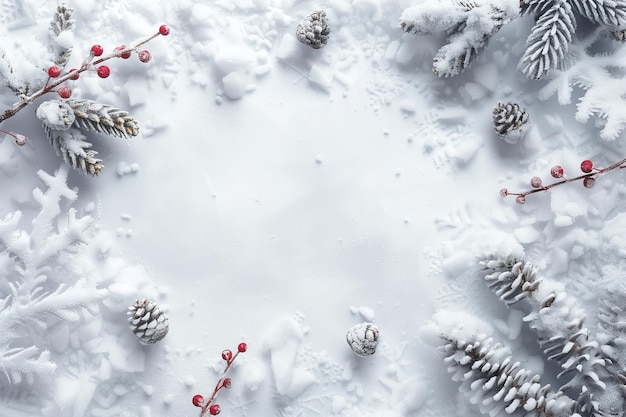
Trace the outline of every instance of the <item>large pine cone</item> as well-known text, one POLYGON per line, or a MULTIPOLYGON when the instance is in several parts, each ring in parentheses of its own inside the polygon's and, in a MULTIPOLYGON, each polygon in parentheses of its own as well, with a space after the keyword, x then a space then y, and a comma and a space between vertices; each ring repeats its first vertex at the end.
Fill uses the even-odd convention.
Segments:
POLYGON ((494 128, 499 137, 506 141, 508 143, 516 143, 524 137, 527 132, 530 125, 528 113, 517 104, 509 102, 505 104, 500 102, 493 108, 493 120, 494 128))
POLYGON ((128 310, 128 320, 130 324, 130 328, 139 340, 141 344, 148 345, 156 343, 165 337, 169 329, 169 324, 167 316, 163 313, 155 303, 146 299, 138 299, 128 310))

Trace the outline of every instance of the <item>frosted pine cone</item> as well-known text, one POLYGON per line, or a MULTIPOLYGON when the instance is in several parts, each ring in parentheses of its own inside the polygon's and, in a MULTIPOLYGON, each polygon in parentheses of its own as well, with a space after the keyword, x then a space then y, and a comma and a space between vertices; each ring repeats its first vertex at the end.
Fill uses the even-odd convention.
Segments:
POLYGON ((500 102, 493 108, 493 122, 495 130, 499 137, 508 143, 514 144, 521 140, 526 134, 530 125, 528 114, 525 110, 520 108, 518 104, 514 103, 505 103, 500 102))
POLYGON ((137 300, 128 310, 128 320, 132 331, 139 340, 141 344, 148 345, 156 343, 165 337, 168 332, 169 328, 168 318, 159 308, 154 302, 146 299, 137 300))
POLYGON ((296 31, 296 36, 299 41, 315 49, 319 49, 325 46, 329 37, 330 29, 325 11, 315 11, 310 14, 298 24, 296 31))
POLYGON ((362 357, 371 355, 375 353, 379 337, 379 330, 375 324, 366 322, 354 326, 350 328, 346 336, 346 340, 352 349, 357 355, 362 357))

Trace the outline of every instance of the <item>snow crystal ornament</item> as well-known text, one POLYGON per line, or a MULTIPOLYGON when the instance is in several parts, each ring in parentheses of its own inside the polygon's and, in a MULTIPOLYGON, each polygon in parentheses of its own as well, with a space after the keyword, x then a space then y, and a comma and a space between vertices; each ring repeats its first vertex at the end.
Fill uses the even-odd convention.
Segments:
POLYGON ((315 11, 310 14, 298 24, 296 31, 296 36, 299 41, 315 49, 323 48, 326 44, 329 37, 330 29, 325 11, 315 11))
POLYGON ((45 127, 56 130, 68 130, 74 122, 76 117, 72 108, 65 100, 51 100, 42 103, 37 109, 36 115, 45 127))
POLYGON ((130 324, 130 328, 138 339, 141 344, 148 345, 153 344, 161 340, 167 335, 169 328, 168 318, 159 308, 154 302, 146 299, 138 299, 128 310, 128 320, 130 324))
POLYGON ((375 353, 379 337, 379 331, 376 325, 372 323, 364 322, 350 328, 346 336, 347 342, 356 355, 363 357, 368 356, 375 353))
POLYGON ((506 143, 514 144, 520 141, 526 134, 530 125, 527 111, 521 108, 518 104, 509 102, 505 104, 499 101, 493 110, 493 120, 494 128, 499 137, 503 139, 506 143))

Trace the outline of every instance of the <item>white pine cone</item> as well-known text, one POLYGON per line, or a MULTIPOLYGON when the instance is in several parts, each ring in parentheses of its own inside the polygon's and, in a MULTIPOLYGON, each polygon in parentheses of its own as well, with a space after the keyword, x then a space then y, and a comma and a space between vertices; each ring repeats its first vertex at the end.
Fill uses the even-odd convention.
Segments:
POLYGON ((526 134, 530 125, 527 111, 521 108, 518 104, 509 102, 505 104, 499 101, 493 110, 493 120, 494 128, 499 137, 503 139, 505 142, 513 144, 519 142, 526 134))
POLYGON ((130 328, 138 339, 141 344, 148 345, 156 343, 165 337, 169 329, 169 323, 167 317, 154 302, 146 299, 137 299, 133 305, 129 307, 127 312, 130 328))
POLYGON ((325 46, 328 40, 330 32, 330 28, 327 17, 326 12, 322 10, 313 12, 310 14, 298 24, 296 31, 296 36, 299 41, 315 49, 319 49, 325 46))
POLYGON ((363 357, 368 356, 375 353, 379 337, 379 331, 376 325, 372 323, 364 322, 350 328, 346 336, 347 342, 356 355, 363 357))

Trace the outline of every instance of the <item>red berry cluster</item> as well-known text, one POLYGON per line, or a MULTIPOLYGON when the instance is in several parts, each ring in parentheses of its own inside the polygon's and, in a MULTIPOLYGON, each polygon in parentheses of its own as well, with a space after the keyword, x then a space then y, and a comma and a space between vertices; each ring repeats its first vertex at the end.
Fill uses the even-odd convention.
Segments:
POLYGON ((224 388, 228 389, 231 387, 232 383, 231 379, 225 376, 234 361, 239 354, 247 351, 247 344, 243 342, 238 344, 237 351, 233 355, 232 351, 227 349, 222 352, 221 357, 227 363, 209 399, 206 402, 202 395, 197 394, 192 397, 192 404, 197 407, 201 408, 200 417, 206 416, 207 412, 211 415, 216 415, 220 413, 220 406, 213 403, 219 391, 224 388))
POLYGON ((553 166, 550 171, 551 177, 561 180, 544 186, 540 177, 535 177, 531 178, 530 183, 532 189, 528 191, 517 193, 512 193, 506 188, 500 189, 500 194, 503 196, 515 195, 517 204, 525 204, 527 195, 542 191, 546 191, 554 187, 575 181, 582 180, 584 188, 591 188, 595 185, 596 179, 599 175, 611 170, 618 168, 626 168, 626 158, 603 169, 595 168, 592 160, 583 160, 579 166, 583 174, 572 178, 567 178, 564 174, 564 169, 559 165, 553 166))
MULTIPOLYGON (((94 44, 90 49, 90 53, 88 58, 79 69, 75 68, 70 69, 64 78, 44 87, 43 93, 50 91, 68 79, 73 80, 77 80, 81 72, 90 69, 95 69, 97 75, 101 78, 106 78, 110 76, 111 70, 107 65, 97 65, 102 62, 113 57, 119 57, 123 59, 131 58, 132 52, 136 52, 140 62, 145 63, 151 61, 151 53, 147 50, 137 51, 137 48, 155 37, 160 35, 165 36, 169 34, 171 29, 166 25, 160 25, 158 32, 147 39, 130 48, 125 45, 121 45, 115 48, 111 55, 100 58, 104 53, 104 48, 98 44, 94 44)), ((48 68, 47 72, 50 79, 58 79, 62 74, 62 70, 58 66, 54 65, 48 68)), ((66 99, 71 97, 72 92, 71 88, 66 85, 56 90, 60 97, 66 99)))

